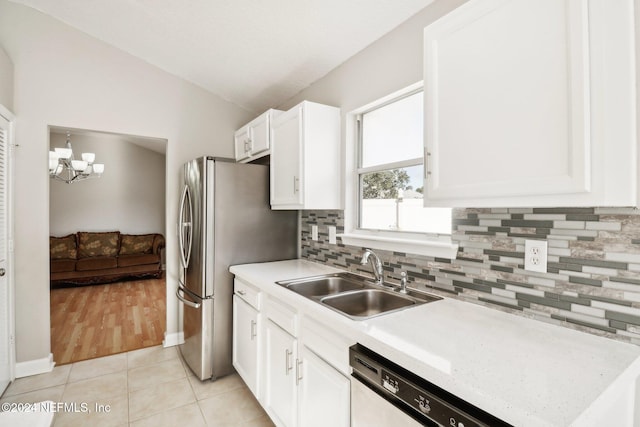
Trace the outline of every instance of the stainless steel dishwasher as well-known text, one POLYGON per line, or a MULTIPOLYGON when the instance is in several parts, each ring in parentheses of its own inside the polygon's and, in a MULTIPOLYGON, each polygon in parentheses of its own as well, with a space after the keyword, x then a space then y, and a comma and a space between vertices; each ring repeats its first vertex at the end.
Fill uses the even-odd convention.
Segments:
POLYGON ((492 427, 509 426, 511 425, 449 393, 426 380, 417 376, 360 344, 350 347, 350 364, 353 369, 351 380, 351 399, 352 427, 403 427, 424 426, 461 427, 492 427))

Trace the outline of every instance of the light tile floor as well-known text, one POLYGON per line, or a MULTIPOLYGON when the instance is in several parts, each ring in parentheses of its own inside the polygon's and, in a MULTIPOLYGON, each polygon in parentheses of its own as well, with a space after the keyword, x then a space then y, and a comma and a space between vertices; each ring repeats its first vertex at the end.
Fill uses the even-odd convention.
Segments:
POLYGON ((56 367, 49 373, 17 379, 7 388, 0 401, 28 403, 49 400, 55 402, 66 402, 67 412, 62 404, 54 419, 54 427, 78 426, 141 427, 185 426, 236 427, 269 427, 274 425, 239 376, 235 374, 213 381, 200 382, 184 364, 175 347, 167 348, 158 346, 56 367))

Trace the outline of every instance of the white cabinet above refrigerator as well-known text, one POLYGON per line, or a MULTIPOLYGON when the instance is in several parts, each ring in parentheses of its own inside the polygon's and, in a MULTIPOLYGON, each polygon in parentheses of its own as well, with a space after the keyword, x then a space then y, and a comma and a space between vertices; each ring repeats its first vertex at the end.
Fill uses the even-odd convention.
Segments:
POLYGON ((270 109, 265 112, 235 132, 234 136, 235 158, 237 162, 249 162, 270 154, 271 140, 271 125, 274 118, 283 111, 270 109))

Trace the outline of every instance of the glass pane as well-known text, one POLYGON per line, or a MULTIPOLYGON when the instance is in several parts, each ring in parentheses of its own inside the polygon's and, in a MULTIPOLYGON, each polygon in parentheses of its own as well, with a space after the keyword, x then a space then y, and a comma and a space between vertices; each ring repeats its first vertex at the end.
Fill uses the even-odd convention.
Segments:
POLYGON ((423 157, 423 93, 420 92, 364 114, 362 118, 362 167, 374 166, 404 160, 423 157))
POLYGON ((451 208, 423 208, 423 197, 422 193, 423 185, 423 167, 421 166, 402 168, 364 174, 360 176, 360 188, 362 197, 360 205, 360 228, 365 229, 451 234, 451 208))

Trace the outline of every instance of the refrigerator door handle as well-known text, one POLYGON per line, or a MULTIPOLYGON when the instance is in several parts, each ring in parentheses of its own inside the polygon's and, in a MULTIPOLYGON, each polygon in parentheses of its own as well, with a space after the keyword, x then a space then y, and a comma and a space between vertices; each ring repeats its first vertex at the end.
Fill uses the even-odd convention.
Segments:
POLYGON ((188 185, 185 185, 180 201, 179 220, 179 227, 178 231, 179 235, 179 244, 180 260, 183 268, 187 268, 189 264, 191 252, 192 240, 192 207, 191 198, 188 185), (185 208, 187 208, 187 218, 185 218, 185 208), (187 247, 184 246, 186 242, 187 247), (185 231, 188 233, 185 235, 185 231), (185 236, 187 241, 185 242, 185 236))
POLYGON ((176 291, 176 295, 178 299, 186 305, 193 308, 198 309, 201 307, 201 303, 197 303, 192 301, 187 300, 181 293, 181 292, 186 295, 185 296, 189 294, 189 292, 181 285, 179 285, 176 291))

